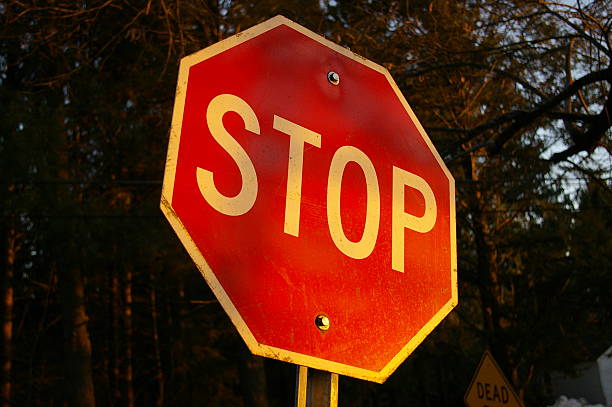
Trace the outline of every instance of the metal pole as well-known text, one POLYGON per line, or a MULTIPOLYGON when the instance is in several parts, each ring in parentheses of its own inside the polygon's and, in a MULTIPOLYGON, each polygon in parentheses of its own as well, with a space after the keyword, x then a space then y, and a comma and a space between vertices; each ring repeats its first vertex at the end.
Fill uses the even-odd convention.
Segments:
POLYGON ((295 407, 337 407, 338 403, 338 374, 312 369, 302 366, 298 366, 296 374, 296 390, 295 407))

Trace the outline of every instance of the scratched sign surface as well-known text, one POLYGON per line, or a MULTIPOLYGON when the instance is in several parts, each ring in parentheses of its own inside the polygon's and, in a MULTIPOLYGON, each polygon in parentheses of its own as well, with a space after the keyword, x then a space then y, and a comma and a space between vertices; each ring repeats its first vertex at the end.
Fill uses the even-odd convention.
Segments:
POLYGON ((162 210, 246 343, 253 353, 367 380, 383 382, 457 303, 454 180, 386 69, 320 37, 280 15, 239 34, 184 58, 181 62, 161 203, 162 210))

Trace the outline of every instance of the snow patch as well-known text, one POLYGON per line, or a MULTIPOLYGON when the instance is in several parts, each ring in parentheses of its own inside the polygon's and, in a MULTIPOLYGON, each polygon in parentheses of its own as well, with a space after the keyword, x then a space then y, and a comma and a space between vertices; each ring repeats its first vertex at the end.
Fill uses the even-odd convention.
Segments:
POLYGON ((577 399, 571 398, 561 395, 556 401, 553 405, 547 407, 606 407, 601 404, 590 404, 583 398, 577 399))

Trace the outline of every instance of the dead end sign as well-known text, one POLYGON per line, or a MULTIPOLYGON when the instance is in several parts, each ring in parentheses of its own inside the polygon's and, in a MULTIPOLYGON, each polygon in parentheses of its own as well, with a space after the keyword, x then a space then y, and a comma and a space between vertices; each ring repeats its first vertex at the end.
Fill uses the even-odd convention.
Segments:
POLYGON ((524 407, 520 399, 493 358, 489 351, 485 351, 477 368, 473 378, 464 398, 465 404, 469 407, 524 407))
POLYGON ((383 382, 457 304, 454 179, 387 70, 283 17, 278 16, 186 57, 181 61, 160 207, 252 353, 361 379, 383 382))

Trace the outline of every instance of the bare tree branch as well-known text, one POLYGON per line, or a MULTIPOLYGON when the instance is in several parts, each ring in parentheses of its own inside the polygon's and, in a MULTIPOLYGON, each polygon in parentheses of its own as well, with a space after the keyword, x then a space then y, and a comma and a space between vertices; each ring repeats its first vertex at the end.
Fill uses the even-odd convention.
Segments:
MULTIPOLYGON (((503 147, 505 143, 520 132, 521 130, 530 125, 540 116, 548 112, 564 100, 579 92, 583 87, 589 84, 601 81, 612 81, 612 67, 606 69, 590 73, 573 82, 555 96, 544 102, 531 111, 521 115, 496 138, 493 142, 490 152, 494 154, 498 153, 503 147)), ((605 107, 601 114, 604 121, 607 119, 607 110, 605 107)), ((609 95, 607 104, 611 103, 609 95)), ((597 119, 599 123, 603 119, 597 119)))

